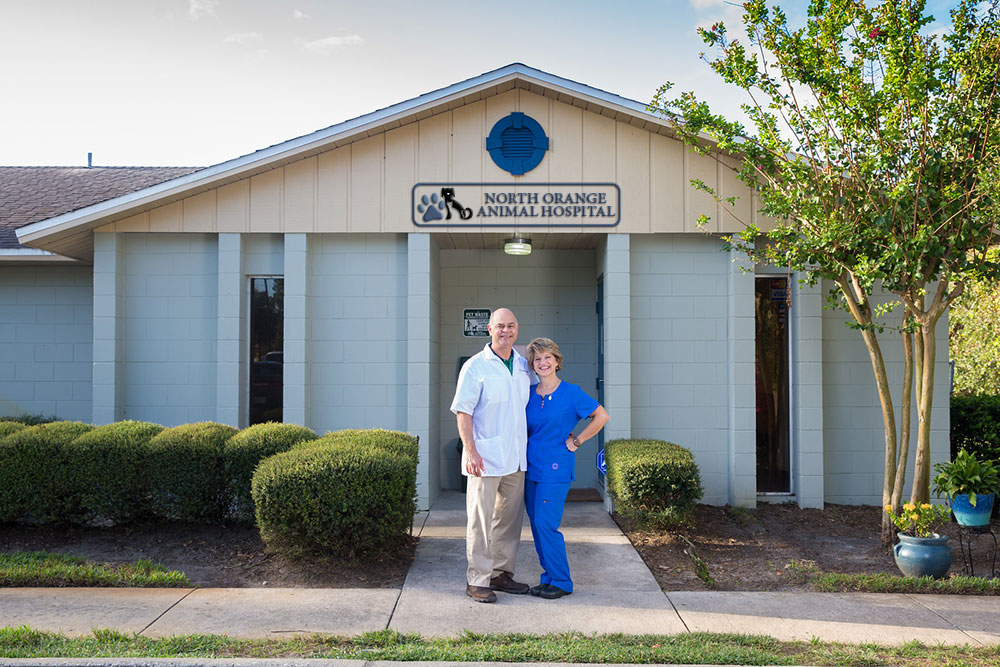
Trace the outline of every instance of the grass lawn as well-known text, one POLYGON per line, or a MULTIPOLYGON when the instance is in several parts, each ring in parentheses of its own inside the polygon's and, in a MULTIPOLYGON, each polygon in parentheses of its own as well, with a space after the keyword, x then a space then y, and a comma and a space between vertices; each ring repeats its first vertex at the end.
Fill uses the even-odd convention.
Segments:
POLYGON ((187 587, 191 585, 186 574, 176 571, 169 571, 145 558, 132 563, 117 565, 89 562, 79 556, 42 552, 0 553, 0 586, 5 587, 187 587))
POLYGON ((478 635, 469 633, 455 639, 427 639, 386 630, 351 638, 316 636, 278 640, 237 640, 219 636, 197 635, 155 639, 127 635, 111 630, 95 630, 90 637, 74 638, 22 628, 0 628, 0 658, 89 657, 322 658, 401 661, 625 663, 686 663, 764 665, 996 665, 1000 660, 1000 647, 934 646, 912 643, 897 647, 811 642, 783 642, 769 637, 703 633, 655 636, 561 634, 557 635, 478 635))

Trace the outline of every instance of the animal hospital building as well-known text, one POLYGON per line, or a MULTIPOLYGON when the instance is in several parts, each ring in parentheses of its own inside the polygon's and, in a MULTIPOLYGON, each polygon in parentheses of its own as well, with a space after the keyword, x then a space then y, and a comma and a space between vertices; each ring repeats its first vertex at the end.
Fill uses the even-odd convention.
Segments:
MULTIPOLYGON (((425 509, 442 489, 461 488, 456 420, 449 409, 460 364, 490 341, 485 326, 493 309, 509 306, 520 320, 519 346, 540 335, 555 339, 565 355, 561 376, 598 398, 612 416, 603 438, 661 438, 691 449, 700 469, 707 503, 752 506, 761 499, 791 500, 802 506, 881 503, 884 436, 870 362, 859 334, 845 326, 846 314, 823 308, 830 285, 804 286, 783 267, 755 266, 725 247, 720 237, 757 218, 751 195, 729 170, 730 158, 698 156, 676 137, 668 121, 632 100, 516 63, 349 121, 207 168, 1 167, 0 180, 0 415, 41 414, 101 424, 130 418, 170 425, 210 420, 242 427, 269 419, 302 424, 316 431, 375 426, 419 435, 418 495, 425 509), (737 199, 735 218, 689 183, 696 178, 737 199), (696 225, 700 214, 711 216, 706 228, 696 225)), ((601 441, 595 437, 578 452, 575 487, 601 488, 601 441)), ((932 459, 948 459, 948 401, 939 399, 932 418, 932 459)), ((892 378, 902 375, 902 346, 888 336, 883 340, 892 378)), ((935 395, 948 397, 948 361, 940 359, 935 395)), ((939 346, 947 346, 947 326, 941 326, 939 346)))

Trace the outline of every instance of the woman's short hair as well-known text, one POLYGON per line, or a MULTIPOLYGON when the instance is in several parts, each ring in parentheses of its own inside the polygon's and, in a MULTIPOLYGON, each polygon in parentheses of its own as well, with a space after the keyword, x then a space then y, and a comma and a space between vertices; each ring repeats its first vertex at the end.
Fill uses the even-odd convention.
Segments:
POLYGON ((529 342, 526 348, 526 357, 529 364, 532 368, 535 356, 543 352, 550 352, 555 358, 557 363, 556 372, 562 369, 563 356, 558 346, 553 340, 543 337, 538 337, 529 342))

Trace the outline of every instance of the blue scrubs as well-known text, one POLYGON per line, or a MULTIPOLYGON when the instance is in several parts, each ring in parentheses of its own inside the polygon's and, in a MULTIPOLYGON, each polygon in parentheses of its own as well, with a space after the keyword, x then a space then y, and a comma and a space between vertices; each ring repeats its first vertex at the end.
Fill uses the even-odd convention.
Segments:
POLYGON ((592 414, 600 404, 576 385, 562 381, 554 392, 543 398, 536 393, 537 385, 531 387, 526 412, 528 435, 527 457, 528 467, 525 479, 525 502, 535 547, 542 569, 540 583, 553 585, 569 592, 573 591, 564 539, 559 529, 569 488, 574 477, 575 453, 568 450, 565 441, 581 419, 592 414))

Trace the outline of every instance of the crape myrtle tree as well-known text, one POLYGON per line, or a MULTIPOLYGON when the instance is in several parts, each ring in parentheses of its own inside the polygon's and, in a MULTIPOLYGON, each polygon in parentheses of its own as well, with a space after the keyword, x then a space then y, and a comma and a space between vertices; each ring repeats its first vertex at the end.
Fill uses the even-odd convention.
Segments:
MULTIPOLYGON (((997 183, 1000 179, 998 144, 1000 29, 997 1, 960 0, 950 12, 951 26, 938 32, 922 0, 811 0, 803 27, 792 27, 785 12, 760 0, 750 0, 742 4, 746 43, 731 38, 721 22, 699 32, 713 53, 702 56, 725 82, 747 94, 744 110, 753 129, 714 113, 690 92, 669 99, 670 83, 662 87, 650 106, 673 119, 679 136, 704 155, 735 155, 741 159, 724 161, 754 193, 756 208, 773 226, 742 219, 742 230, 725 240, 756 262, 788 267, 809 284, 830 281, 830 303, 844 308, 863 339, 871 360, 884 423, 885 451, 883 506, 901 506, 910 443, 911 403, 916 405, 917 429, 911 502, 929 499, 931 410, 933 397, 937 323, 962 291, 969 273, 996 277, 998 268, 984 253, 996 230, 997 183), (897 412, 879 337, 902 335, 904 362, 897 412), (901 312, 891 327, 885 317, 894 306, 901 312), (889 301, 876 305, 872 298, 881 292, 889 301)), ((709 194, 735 217, 735 199, 696 179, 691 184, 709 194)), ((892 525, 883 513, 882 538, 887 545, 892 539, 892 525)))

